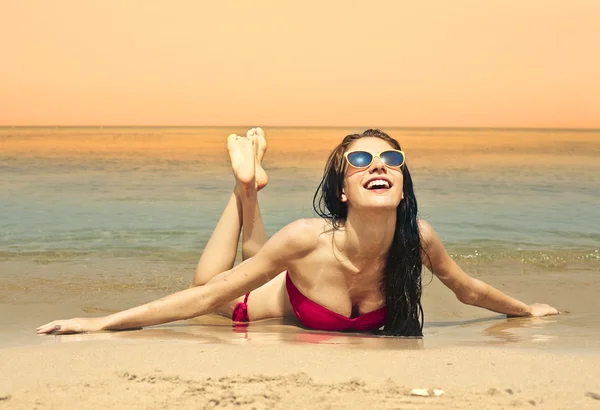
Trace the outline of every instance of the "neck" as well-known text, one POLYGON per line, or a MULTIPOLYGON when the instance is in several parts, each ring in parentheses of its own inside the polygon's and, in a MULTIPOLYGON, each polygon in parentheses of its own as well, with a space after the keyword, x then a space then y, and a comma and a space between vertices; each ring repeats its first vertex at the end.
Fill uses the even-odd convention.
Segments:
POLYGON ((354 260, 366 260, 370 261, 387 257, 394 237, 397 216, 395 209, 390 210, 366 211, 354 212, 349 208, 345 226, 344 244, 342 244, 344 252, 349 259, 354 260))

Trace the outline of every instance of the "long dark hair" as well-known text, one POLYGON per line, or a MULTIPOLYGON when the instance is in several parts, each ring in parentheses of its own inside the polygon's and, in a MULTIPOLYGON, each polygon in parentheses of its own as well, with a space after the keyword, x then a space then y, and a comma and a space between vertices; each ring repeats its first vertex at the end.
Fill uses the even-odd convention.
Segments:
MULTIPOLYGON (((418 209, 411 176, 406 164, 402 168, 404 182, 403 191, 404 197, 397 208, 397 217, 393 242, 389 251, 382 282, 382 291, 385 296, 387 312, 384 329, 379 333, 396 336, 422 336, 423 320, 423 312, 421 303, 422 287, 421 281, 422 265, 421 253, 422 248, 417 217, 418 209)), ((318 215, 331 221, 334 229, 340 228, 346 221, 348 210, 347 204, 341 200, 346 168, 344 153, 356 140, 368 137, 381 139, 387 142, 395 149, 401 150, 400 144, 384 132, 374 129, 369 129, 360 134, 347 135, 330 155, 326 164, 323 177, 313 199, 313 207, 318 215)))

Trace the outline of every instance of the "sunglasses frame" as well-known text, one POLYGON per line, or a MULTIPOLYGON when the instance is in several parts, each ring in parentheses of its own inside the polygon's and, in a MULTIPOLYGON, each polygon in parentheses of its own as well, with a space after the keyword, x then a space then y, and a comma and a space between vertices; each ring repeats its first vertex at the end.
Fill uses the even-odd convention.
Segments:
POLYGON ((402 169, 406 161, 406 155, 403 150, 390 149, 386 149, 374 155, 367 151, 363 150, 359 150, 349 151, 344 154, 347 164, 352 167, 358 169, 365 169, 371 166, 375 158, 380 158, 379 159, 386 167, 394 169, 402 169), (356 152, 364 152, 370 154, 372 158, 369 164, 365 166, 359 167, 353 165, 348 158, 349 154, 355 153, 356 152), (397 166, 392 166, 388 165, 383 161, 381 159, 380 155, 386 152, 390 152, 391 151, 396 152, 401 154, 403 158, 403 162, 397 166))

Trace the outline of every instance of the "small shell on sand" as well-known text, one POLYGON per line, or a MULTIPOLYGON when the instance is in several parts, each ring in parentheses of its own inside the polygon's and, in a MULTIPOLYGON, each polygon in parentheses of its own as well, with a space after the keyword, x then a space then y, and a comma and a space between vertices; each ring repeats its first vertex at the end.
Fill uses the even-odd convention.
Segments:
POLYGON ((429 397, 429 396, 433 395, 437 397, 444 395, 445 393, 443 390, 435 388, 433 389, 429 389, 417 388, 411 390, 410 394, 413 396, 429 397))

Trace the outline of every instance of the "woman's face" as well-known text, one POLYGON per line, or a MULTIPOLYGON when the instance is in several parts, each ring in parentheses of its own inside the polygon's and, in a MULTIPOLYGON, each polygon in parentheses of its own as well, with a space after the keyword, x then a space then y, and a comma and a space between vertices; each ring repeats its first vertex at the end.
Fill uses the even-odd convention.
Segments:
POLYGON ((366 168, 357 169, 346 163, 346 169, 343 192, 342 201, 347 203, 349 208, 360 209, 396 209, 403 198, 403 176, 401 168, 391 168, 383 164, 379 158, 374 156, 384 151, 394 149, 389 143, 379 138, 364 137, 356 141, 348 148, 347 152, 360 150, 370 152, 374 157, 372 163, 366 168))

